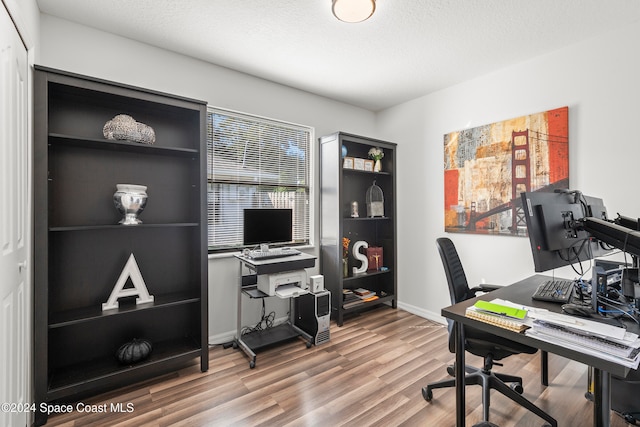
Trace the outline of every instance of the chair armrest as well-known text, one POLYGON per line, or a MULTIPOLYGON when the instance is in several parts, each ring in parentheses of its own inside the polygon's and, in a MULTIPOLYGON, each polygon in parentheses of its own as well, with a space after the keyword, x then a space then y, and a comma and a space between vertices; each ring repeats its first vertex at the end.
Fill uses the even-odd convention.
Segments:
POLYGON ((481 284, 469 290, 474 293, 481 292, 490 292, 497 289, 501 288, 503 286, 498 285, 486 284, 481 284))

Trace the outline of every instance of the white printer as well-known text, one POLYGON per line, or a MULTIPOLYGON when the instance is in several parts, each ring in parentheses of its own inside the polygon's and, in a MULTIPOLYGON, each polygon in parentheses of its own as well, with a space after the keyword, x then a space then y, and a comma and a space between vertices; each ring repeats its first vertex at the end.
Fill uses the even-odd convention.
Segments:
POLYGON ((284 298, 296 297, 300 295, 308 293, 307 274, 305 269, 296 270, 270 274, 258 275, 257 282, 257 289, 270 296, 277 296, 284 298))

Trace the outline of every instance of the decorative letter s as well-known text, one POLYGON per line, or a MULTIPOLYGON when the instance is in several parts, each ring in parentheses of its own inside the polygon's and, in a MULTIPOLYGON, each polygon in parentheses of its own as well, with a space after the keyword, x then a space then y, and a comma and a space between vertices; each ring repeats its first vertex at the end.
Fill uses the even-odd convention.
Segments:
POLYGON ((361 247, 368 248, 368 243, 364 241, 358 241, 354 243, 352 251, 354 258, 362 262, 361 268, 353 267, 353 271, 354 275, 366 272, 368 268, 368 257, 360 252, 361 247))

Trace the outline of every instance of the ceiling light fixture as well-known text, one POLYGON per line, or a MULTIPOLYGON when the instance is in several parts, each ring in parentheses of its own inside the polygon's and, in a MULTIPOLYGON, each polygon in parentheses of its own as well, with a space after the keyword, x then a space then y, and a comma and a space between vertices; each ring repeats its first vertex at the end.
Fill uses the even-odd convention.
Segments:
POLYGON ((355 23, 364 21, 373 15, 376 5, 374 0, 332 0, 332 12, 336 18, 342 21, 350 23, 355 23))

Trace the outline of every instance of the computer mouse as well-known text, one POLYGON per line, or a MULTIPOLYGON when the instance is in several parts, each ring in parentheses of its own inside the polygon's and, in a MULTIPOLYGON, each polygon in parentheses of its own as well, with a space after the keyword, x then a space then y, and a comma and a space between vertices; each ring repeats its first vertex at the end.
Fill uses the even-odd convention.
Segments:
POLYGON ((563 312, 569 315, 579 316, 584 317, 590 317, 592 314, 592 309, 587 306, 576 304, 563 304, 561 308, 562 308, 563 312))

